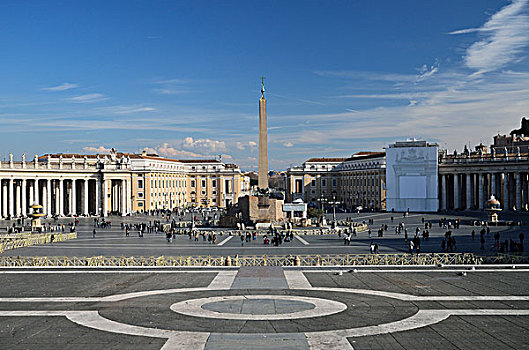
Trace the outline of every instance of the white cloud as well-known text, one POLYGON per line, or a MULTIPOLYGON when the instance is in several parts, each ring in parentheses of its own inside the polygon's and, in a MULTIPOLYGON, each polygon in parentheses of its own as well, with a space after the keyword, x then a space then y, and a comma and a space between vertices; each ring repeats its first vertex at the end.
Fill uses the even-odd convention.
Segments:
POLYGON ((78 85, 77 84, 69 83, 66 82, 59 85, 50 87, 44 88, 41 90, 52 91, 63 91, 71 89, 78 87, 78 85))
POLYGON ((257 143, 253 141, 249 141, 247 142, 236 142, 236 148, 240 150, 244 150, 248 148, 254 149, 257 145, 257 143))
POLYGON ((480 40, 471 45, 466 51, 465 60, 466 66, 476 71, 477 75, 488 72, 497 70, 518 59, 524 48, 528 47, 529 41, 529 17, 527 13, 528 0, 513 0, 512 3, 504 7, 498 12, 491 16, 489 20, 481 27, 454 31, 449 34, 463 34, 475 32, 479 33, 480 40))
POLYGON ((421 81, 426 79, 432 76, 439 71, 440 65, 438 60, 436 60, 435 64, 434 64, 429 67, 425 64, 419 69, 419 73, 420 73, 417 77, 417 81, 421 81))
POLYGON ((292 147, 295 145, 291 142, 286 142, 282 144, 284 145, 282 146, 287 147, 292 147))
POLYGON ((208 139, 193 139, 193 137, 185 137, 184 141, 182 146, 185 148, 190 149, 197 151, 201 153, 210 154, 217 154, 220 152, 226 151, 226 145, 224 141, 220 141, 208 139))
POLYGON ((133 105, 129 106, 114 106, 102 108, 102 110, 108 112, 116 114, 129 114, 147 112, 151 112, 156 111, 156 109, 152 107, 148 107, 140 105, 133 105))
POLYGON ((375 72, 357 71, 346 70, 342 71, 315 71, 314 73, 320 76, 325 77, 343 78, 350 79, 361 79, 374 81, 407 82, 405 81, 411 82, 416 80, 416 75, 410 74, 383 73, 375 72))
POLYGON ((111 149, 112 148, 107 148, 103 146, 96 147, 90 146, 86 146, 88 147, 83 147, 82 151, 90 153, 103 154, 110 153, 111 149))
POLYGON ((83 103, 89 103, 101 101, 109 99, 102 94, 98 93, 89 93, 91 94, 86 94, 72 97, 66 99, 74 102, 83 103))
POLYGON ((210 158, 213 156, 218 156, 220 153, 224 159, 232 159, 231 155, 225 153, 227 150, 226 145, 224 141, 220 141, 208 139, 195 139, 192 137, 187 137, 181 141, 165 142, 158 146, 145 148, 145 150, 150 153, 156 153, 167 157, 180 158, 210 158))
POLYGON ((165 89, 154 89, 153 91, 160 94, 167 95, 177 95, 184 94, 190 92, 186 89, 167 88, 163 88, 165 89))
POLYGON ((177 158, 200 158, 204 156, 196 153, 183 150, 173 147, 168 143, 163 143, 162 145, 155 147, 147 147, 143 149, 148 153, 157 154, 163 156, 177 158))

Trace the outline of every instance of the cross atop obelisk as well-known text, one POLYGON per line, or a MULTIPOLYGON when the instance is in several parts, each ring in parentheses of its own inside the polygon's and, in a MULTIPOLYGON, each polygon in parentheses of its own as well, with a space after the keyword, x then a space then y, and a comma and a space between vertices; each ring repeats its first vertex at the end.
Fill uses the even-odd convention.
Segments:
POLYGON ((268 158, 267 135, 267 121, 266 100, 264 96, 265 89, 264 86, 264 81, 265 77, 263 75, 261 78, 261 91, 262 95, 259 101, 259 149, 258 172, 258 189, 268 189, 268 158))

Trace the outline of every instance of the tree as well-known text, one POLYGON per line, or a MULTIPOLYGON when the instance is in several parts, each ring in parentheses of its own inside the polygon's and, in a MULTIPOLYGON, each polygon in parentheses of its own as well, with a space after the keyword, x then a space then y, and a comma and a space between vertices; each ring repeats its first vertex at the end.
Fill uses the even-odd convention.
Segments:
POLYGON ((311 218, 319 218, 323 217, 323 211, 324 210, 320 209, 309 207, 307 213, 310 219, 311 218))

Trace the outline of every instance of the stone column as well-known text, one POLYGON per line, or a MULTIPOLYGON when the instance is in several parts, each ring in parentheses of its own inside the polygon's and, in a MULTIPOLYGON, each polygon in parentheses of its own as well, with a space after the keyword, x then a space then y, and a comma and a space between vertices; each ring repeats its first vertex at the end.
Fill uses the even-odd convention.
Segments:
POLYGON ((484 196, 484 177, 482 173, 479 174, 478 187, 479 185, 478 192, 478 206, 481 211, 484 207, 484 201, 485 203, 484 196))
POLYGON ((459 176, 458 174, 454 174, 454 209, 459 209, 460 207, 460 198, 459 193, 460 195, 459 180, 459 176))
POLYGON ((40 204, 39 191, 39 180, 37 179, 35 179, 34 195, 34 199, 35 203, 40 204))
POLYGON ((46 179, 45 181, 45 185, 47 189, 46 192, 46 207, 47 211, 46 214, 51 215, 52 209, 52 191, 51 187, 52 183, 50 182, 53 180, 49 179, 46 179))
POLYGON ((14 183, 15 189, 15 195, 16 193, 15 200, 15 214, 18 218, 21 214, 21 187, 18 183, 18 181, 14 183))
POLYGON ((472 174, 468 173, 465 175, 466 179, 466 209, 469 210, 471 209, 472 203, 472 194, 471 179, 471 175, 472 174))
POLYGON ((88 215, 89 213, 88 191, 89 187, 88 186, 88 179, 84 179, 83 196, 83 200, 84 204, 83 209, 83 214, 88 215))
POLYGON ((504 193, 503 198, 504 209, 506 210, 510 210, 509 198, 508 187, 508 174, 506 171, 504 174, 503 193, 504 193))
POLYGON ((495 196, 497 198, 499 198, 499 196, 497 196, 496 189, 496 175, 495 173, 491 173, 491 194, 495 196))
POLYGON ((15 200, 14 189, 14 182, 12 178, 11 178, 7 181, 9 181, 9 214, 12 219, 14 215, 14 204, 15 200))
POLYGON ((48 212, 48 210, 49 204, 47 200, 48 194, 48 190, 46 185, 44 185, 43 188, 43 203, 42 205, 43 209, 43 213, 47 214, 48 212))
POLYGON ((517 210, 521 210, 522 208, 522 200, 521 181, 521 174, 520 172, 516 172, 516 208, 517 210))
POLYGON ((524 209, 524 211, 527 207, 529 203, 529 195, 527 192, 527 190, 529 190, 529 182, 527 177, 527 173, 526 173, 524 174, 523 175, 523 182, 522 180, 523 188, 523 198, 524 204, 523 202, 524 209))
POLYGON ((21 205, 22 216, 24 217, 27 215, 27 211, 26 194, 27 194, 26 189, 26 179, 22 179, 22 183, 21 194, 22 198, 21 205))
POLYGON ((102 197, 103 203, 103 216, 106 217, 108 216, 108 181, 104 179, 103 182, 103 193, 102 197))
POLYGON ((74 179, 72 179, 71 186, 71 203, 72 203, 71 207, 71 211, 72 215, 77 215, 77 210, 76 206, 77 202, 76 191, 76 180, 74 179))
POLYGON ((121 203, 120 208, 122 216, 126 216, 126 210, 127 212, 126 205, 126 180, 122 180, 121 183, 121 203))
POLYGON ((100 215, 100 192, 101 194, 100 188, 101 184, 99 180, 97 178, 95 181, 95 215, 98 216, 100 215))
MULTIPOLYGON (((126 190, 127 188, 126 194, 127 212, 127 214, 130 214, 132 211, 132 198, 131 185, 132 185, 130 180, 127 180, 126 185, 126 190)), ((172 208, 173 207, 169 208, 172 209, 172 208)))
POLYGON ((59 181, 57 180, 56 179, 54 184, 55 200, 55 209, 54 213, 55 215, 59 215, 60 209, 59 190, 59 181))
POLYGON ((64 216, 64 181, 63 179, 59 179, 59 216, 64 216))
POLYGON ((446 179, 446 175, 441 175, 441 210, 446 210, 447 208, 447 198, 446 179))
POLYGON ((34 186, 33 182, 29 182, 28 185, 29 202, 29 206, 33 205, 34 201, 34 186))
POLYGON ((8 215, 8 187, 7 182, 3 182, 2 185, 2 198, 3 202, 2 207, 2 215, 5 219, 8 215))

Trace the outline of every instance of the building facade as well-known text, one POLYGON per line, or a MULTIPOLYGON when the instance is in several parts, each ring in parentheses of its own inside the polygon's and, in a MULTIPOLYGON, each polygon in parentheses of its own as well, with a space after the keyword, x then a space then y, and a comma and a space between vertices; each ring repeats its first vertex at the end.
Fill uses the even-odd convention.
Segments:
POLYGON ((301 166, 289 168, 287 172, 286 188, 287 186, 286 196, 287 202, 293 202, 294 200, 301 199, 306 203, 315 205, 327 199, 332 198, 333 192, 337 192, 339 186, 338 182, 339 178, 339 174, 335 168, 344 162, 347 158, 311 158, 302 164, 301 166))
POLYGON ((302 166, 289 168, 286 173, 287 192, 286 197, 289 202, 300 199, 314 207, 328 207, 334 205, 351 210, 359 206, 380 210, 384 210, 386 206, 385 201, 385 152, 359 152, 348 158, 312 158, 304 162, 302 166))
POLYGON ((131 213, 165 209, 170 210, 187 207, 226 207, 236 203, 239 197, 248 194, 250 185, 248 177, 244 176, 235 164, 225 164, 216 160, 178 160, 161 157, 157 155, 117 153, 114 149, 109 155, 53 154, 45 155, 26 162, 24 154, 21 161, 14 161, 11 154, 8 161, 0 162, 0 213, 2 218, 26 217, 32 203, 42 204, 44 213, 49 216, 83 216, 116 214, 127 215, 131 213))
POLYGON ((11 154, 8 162, 0 162, 1 217, 6 218, 21 217, 27 214, 29 206, 36 202, 42 205, 45 213, 50 216, 56 216, 97 215, 101 213, 118 213, 129 214, 132 209, 130 198, 131 186, 130 158, 123 154, 114 153, 108 156, 65 154, 57 155, 35 156, 33 160, 28 162, 23 155, 21 161, 14 161, 11 154))
POLYGON ((429 143, 424 140, 413 140, 400 141, 390 145, 386 150, 386 156, 387 204, 387 210, 423 212, 435 212, 439 210, 438 191, 438 145, 429 143))
POLYGON ((448 154, 444 152, 440 154, 439 161, 439 197, 441 210, 482 210, 487 200, 493 195, 499 200, 504 210, 528 210, 529 204, 529 153, 514 152, 500 153, 493 152, 484 153, 479 147, 477 151, 471 152, 467 150, 461 153, 448 154))

